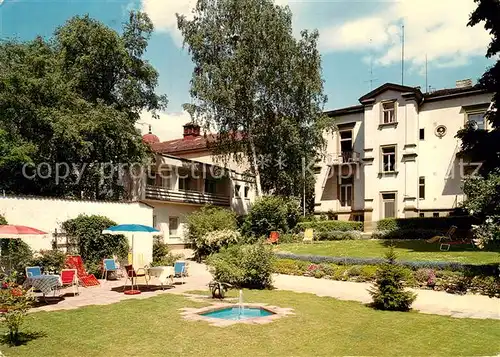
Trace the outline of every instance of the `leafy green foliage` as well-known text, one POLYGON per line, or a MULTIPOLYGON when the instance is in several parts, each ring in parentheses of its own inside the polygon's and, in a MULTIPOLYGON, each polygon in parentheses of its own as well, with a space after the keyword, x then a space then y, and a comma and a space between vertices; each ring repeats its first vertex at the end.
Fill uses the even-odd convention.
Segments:
POLYGON ((261 289, 271 287, 272 283, 272 278, 274 255, 271 247, 261 243, 251 245, 234 245, 221 250, 219 253, 212 255, 208 258, 208 262, 210 269, 215 281, 229 284, 236 287, 244 287, 261 289))
POLYGON ((34 266, 39 266, 43 268, 44 273, 53 272, 57 274, 64 268, 65 260, 66 255, 62 251, 58 250, 42 250, 34 256, 31 264, 34 266))
POLYGON ((321 232, 344 231, 352 231, 354 230, 359 231, 363 231, 363 222, 343 221, 336 220, 334 221, 323 221, 301 222, 296 225, 296 230, 300 231, 304 231, 305 229, 310 228, 314 229, 315 233, 321 232))
POLYGON ((0 188, 8 192, 57 196, 71 196, 98 199, 108 198, 115 199, 124 197, 123 189, 117 178, 127 173, 127 168, 113 171, 99 163, 141 163, 145 161, 148 151, 134 125, 142 110, 154 111, 165 109, 167 99, 154 93, 158 80, 158 73, 142 56, 152 32, 152 24, 145 14, 133 12, 120 34, 88 16, 71 18, 66 24, 56 30, 53 37, 47 41, 39 37, 32 41, 22 42, 9 41, 0 43, 0 110, 2 117, 0 124, 0 188), (24 163, 34 165, 26 167, 25 174, 34 178, 27 178, 23 173, 24 163), (33 168, 43 163, 38 175, 33 168), (59 183, 54 179, 57 170, 60 177, 59 183))
POLYGON ((382 231, 408 230, 417 229, 437 230, 446 232, 453 224, 462 230, 467 230, 471 228, 472 224, 477 223, 477 219, 471 216, 448 216, 446 217, 439 217, 395 218, 387 218, 377 221, 377 230, 382 231))
POLYGON ((236 244, 241 241, 241 237, 239 231, 224 229, 226 230, 218 230, 207 233, 203 235, 201 239, 197 239, 195 243, 195 249, 199 257, 205 257, 211 254, 219 252, 223 248, 227 247, 232 244, 236 244))
MULTIPOLYGON (((479 172, 484 176, 500 167, 500 157, 497 152, 500 152, 500 59, 495 57, 500 53, 500 4, 498 0, 475 0, 477 7, 473 13, 471 13, 467 26, 475 26, 481 23, 491 36, 491 41, 486 54, 486 58, 495 58, 497 62, 485 72, 479 82, 479 86, 493 93, 492 106, 485 116, 491 127, 491 130, 476 129, 473 123, 468 123, 465 127, 457 133, 457 137, 461 139, 462 143, 460 155, 469 161, 475 163, 483 162, 479 172)), ((494 194, 499 195, 498 191, 494 194)))
POLYGON ((315 233, 315 240, 325 241, 342 240, 350 240, 361 239, 361 232, 356 230, 351 230, 353 231, 322 231, 315 233))
POLYGON ((0 239, 0 246, 2 262, 3 267, 15 274, 21 281, 25 273, 25 267, 30 265, 33 257, 33 253, 29 245, 20 239, 0 239))
POLYGON ((369 292, 373 299, 373 305, 376 309, 396 311, 410 311, 411 305, 416 298, 416 294, 405 290, 404 283, 406 275, 403 267, 399 266, 396 262, 396 254, 393 248, 391 247, 386 255, 387 262, 381 265, 377 272, 373 288, 369 292))
POLYGON ((168 244, 167 244, 163 242, 163 238, 156 235, 153 239, 153 262, 159 261, 163 259, 169 252, 168 244))
POLYGON ((7 225, 8 223, 6 219, 1 215, 0 216, 0 225, 7 225))
MULTIPOLYGON (((2 287, 0 290, 0 308, 2 311, 1 315, 2 323, 9 329, 8 342, 12 345, 17 345, 20 341, 20 336, 19 331, 24 322, 25 318, 33 304, 35 300, 34 294, 15 284, 4 281, 2 281, 2 287)), ((12 277, 5 280, 13 281, 17 279, 12 277)))
POLYGON ((215 231, 226 230, 235 231, 237 227, 236 215, 233 211, 219 207, 209 206, 205 206, 187 216, 187 221, 188 239, 193 245, 195 249, 195 255, 199 260, 207 254, 204 250, 204 238, 205 234, 215 231), (196 250, 198 246, 201 247, 201 251, 196 250))
POLYGON ((296 199, 277 196, 264 196, 258 198, 253 204, 246 218, 246 222, 243 226, 243 230, 244 234, 251 235, 258 237, 263 236, 268 236, 271 231, 287 232, 295 227, 300 217, 300 206, 296 199))
POLYGON ((85 263, 89 265, 94 264, 99 265, 104 258, 109 258, 116 254, 121 259, 126 258, 129 250, 128 240, 124 236, 118 235, 103 235, 102 231, 111 226, 117 225, 115 222, 106 217, 94 215, 90 216, 84 215, 80 215, 76 218, 63 222, 62 227, 68 236, 75 240, 79 253, 85 263))
MULTIPOLYGON (((318 32, 302 31, 298 40, 294 36, 292 30, 292 15, 288 7, 275 6, 273 0, 199 0, 196 5, 193 19, 178 15, 178 26, 194 62, 194 69, 191 82, 191 95, 196 103, 185 106, 195 120, 201 122, 205 129, 218 132, 218 138, 213 147, 214 154, 249 164, 251 173, 255 175, 258 195, 263 192, 300 197, 304 186, 303 167, 314 163, 318 155, 325 147, 324 130, 333 128, 332 120, 323 115, 322 111, 326 98, 323 94, 323 81, 321 77, 321 57, 317 48, 318 32), (281 160, 282 165, 276 164, 276 160, 281 160)), ((306 168, 306 188, 311 198, 314 188, 314 173, 306 168)))

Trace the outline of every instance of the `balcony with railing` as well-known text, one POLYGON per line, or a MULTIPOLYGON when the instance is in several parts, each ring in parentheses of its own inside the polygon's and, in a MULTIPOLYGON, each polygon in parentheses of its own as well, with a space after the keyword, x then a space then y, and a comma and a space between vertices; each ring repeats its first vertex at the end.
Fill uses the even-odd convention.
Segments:
POLYGON ((173 190, 161 186, 147 185, 145 191, 145 199, 149 200, 177 202, 182 203, 199 204, 201 205, 208 204, 220 206, 230 206, 230 199, 229 195, 222 195, 192 190, 173 190))
POLYGON ((361 161, 361 154, 355 151, 343 151, 339 153, 331 153, 327 154, 327 162, 329 165, 333 165, 348 164, 357 163, 361 161))

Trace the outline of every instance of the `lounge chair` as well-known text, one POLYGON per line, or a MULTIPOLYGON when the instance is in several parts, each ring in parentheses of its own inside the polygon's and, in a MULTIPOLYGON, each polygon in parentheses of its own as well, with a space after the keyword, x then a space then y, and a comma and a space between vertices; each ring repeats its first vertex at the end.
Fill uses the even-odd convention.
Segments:
POLYGON ((278 244, 279 238, 279 232, 275 231, 271 231, 269 237, 266 242, 270 244, 278 244))
POLYGON ((184 284, 184 277, 188 276, 187 275, 186 262, 180 261, 174 263, 174 278, 180 278, 181 280, 181 284, 184 284))
POLYGON ((37 276, 42 276, 41 267, 37 266, 32 266, 34 267, 26 267, 25 269, 27 278, 37 276))
POLYGON ((118 269, 117 265, 114 259, 103 259, 103 271, 102 278, 106 280, 107 280, 110 271, 111 272, 117 273, 118 269))
POLYGON ((149 277, 147 274, 146 270, 143 268, 138 268, 137 271, 134 269, 132 264, 129 264, 124 266, 126 273, 126 277, 124 291, 128 281, 130 280, 131 284, 131 290, 135 290, 137 289, 138 287, 137 282, 137 278, 144 278, 146 282, 146 285, 149 285, 149 277), (136 289, 134 289, 134 284, 136 288, 136 289))
POLYGON ((99 286, 100 284, 99 282, 93 274, 88 274, 85 269, 81 256, 77 255, 75 256, 67 256, 65 264, 67 268, 72 269, 76 269, 78 278, 81 285, 85 287, 95 286, 99 286))
POLYGON ((67 287, 72 287, 74 296, 78 295, 79 294, 77 270, 75 269, 64 269, 62 270, 61 271, 61 281, 62 285, 61 286, 62 288, 67 287))
POLYGON ((312 243, 314 238, 314 232, 312 228, 307 228, 306 230, 305 228, 303 242, 306 243, 312 243))

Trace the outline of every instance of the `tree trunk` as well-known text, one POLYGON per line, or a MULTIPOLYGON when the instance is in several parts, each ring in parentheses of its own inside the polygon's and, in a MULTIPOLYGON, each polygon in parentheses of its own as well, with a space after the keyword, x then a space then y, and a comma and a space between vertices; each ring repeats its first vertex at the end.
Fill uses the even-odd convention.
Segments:
POLYGON ((260 172, 259 166, 257 162, 256 151, 252 136, 251 135, 249 131, 249 140, 251 151, 251 163, 253 171, 255 175, 256 191, 256 196, 260 196, 262 193, 261 183, 260 172))

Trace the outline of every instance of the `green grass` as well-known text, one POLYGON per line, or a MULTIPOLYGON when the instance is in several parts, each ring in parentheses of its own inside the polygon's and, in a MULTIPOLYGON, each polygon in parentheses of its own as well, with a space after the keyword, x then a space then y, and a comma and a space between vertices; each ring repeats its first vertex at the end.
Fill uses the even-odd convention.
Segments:
POLYGON ((2 353, 7 356, 182 356, 309 356, 364 355, 404 356, 411 355, 495 355, 500 352, 500 320, 460 319, 423 314, 376 311, 359 303, 335 300, 331 298, 281 291, 245 291, 245 301, 268 303, 282 307, 292 307, 297 315, 282 318, 266 325, 235 325, 223 328, 210 326, 205 322, 184 321, 179 314, 179 308, 206 305, 190 301, 183 297, 169 294, 142 300, 130 300, 107 306, 92 306, 68 311, 35 313, 30 315, 27 327, 32 331, 45 335, 19 347, 0 346, 2 353))
POLYGON ((339 241, 316 242, 312 244, 302 243, 282 244, 276 249, 279 251, 289 252, 299 254, 307 254, 325 256, 348 257, 360 257, 383 258, 389 244, 394 244, 398 258, 402 260, 423 261, 450 261, 464 263, 477 264, 500 263, 500 247, 499 245, 483 250, 472 247, 472 245, 456 245, 451 247, 450 251, 446 252, 440 251, 438 242, 433 244, 420 240, 407 240, 403 241, 385 240, 345 240, 339 241))

